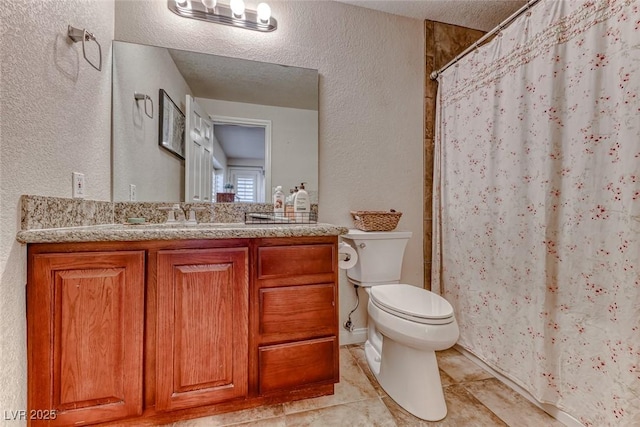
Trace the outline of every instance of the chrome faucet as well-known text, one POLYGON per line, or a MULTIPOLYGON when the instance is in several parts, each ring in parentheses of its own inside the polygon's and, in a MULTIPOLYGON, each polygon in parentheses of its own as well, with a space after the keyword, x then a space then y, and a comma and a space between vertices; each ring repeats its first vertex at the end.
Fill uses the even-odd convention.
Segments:
MULTIPOLYGON (((202 211, 207 209, 207 207, 201 206, 196 206, 190 205, 186 207, 185 208, 185 212, 189 212, 188 218, 186 221, 187 226, 188 225, 194 225, 198 224, 196 213, 198 211, 202 211)), ((184 218, 187 218, 186 214, 184 218)))
POLYGON ((167 211, 167 216, 166 223, 170 224, 173 223, 182 223, 186 225, 197 225, 198 223, 196 215, 196 211, 206 210, 208 207, 200 206, 196 206, 190 205, 182 206, 177 203, 171 206, 160 207, 159 209, 167 211))
POLYGON ((175 205, 161 207, 158 209, 167 211, 167 218, 165 222, 168 224, 180 222, 184 222, 185 218, 185 213, 179 204, 173 204, 175 205), (176 213, 179 215, 176 217, 176 213))

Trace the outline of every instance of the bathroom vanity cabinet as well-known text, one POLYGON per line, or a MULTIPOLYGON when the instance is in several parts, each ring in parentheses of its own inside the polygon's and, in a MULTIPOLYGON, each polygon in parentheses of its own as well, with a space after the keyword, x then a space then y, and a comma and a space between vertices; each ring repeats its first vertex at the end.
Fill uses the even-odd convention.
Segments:
POLYGON ((31 425, 83 425, 114 422, 133 425, 150 425, 333 393, 333 384, 339 380, 337 286, 337 236, 297 237, 78 243, 41 243, 28 245, 27 323, 28 331, 28 411, 31 425))

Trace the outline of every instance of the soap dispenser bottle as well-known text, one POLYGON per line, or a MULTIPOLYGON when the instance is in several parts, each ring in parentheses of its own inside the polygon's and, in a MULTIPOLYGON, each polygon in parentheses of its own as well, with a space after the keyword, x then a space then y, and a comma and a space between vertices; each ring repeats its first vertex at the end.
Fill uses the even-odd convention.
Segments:
POLYGON ((285 202, 285 216, 290 219, 294 219, 294 207, 293 205, 294 201, 296 192, 297 193, 298 189, 296 186, 294 191, 294 189, 290 189, 290 195, 286 197, 285 202))
POLYGON ((283 217, 285 210, 285 196, 282 190, 282 186, 277 186, 273 195, 273 210, 276 217, 283 217))
POLYGON ((298 191, 295 195, 294 202, 294 213, 297 221, 309 220, 310 204, 309 196, 305 189, 304 182, 300 186, 298 191))

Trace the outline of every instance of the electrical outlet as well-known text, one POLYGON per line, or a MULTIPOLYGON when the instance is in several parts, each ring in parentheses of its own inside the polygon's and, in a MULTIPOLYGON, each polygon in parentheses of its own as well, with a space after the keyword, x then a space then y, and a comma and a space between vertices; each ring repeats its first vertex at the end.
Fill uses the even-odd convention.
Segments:
POLYGON ((131 201, 135 201, 137 200, 136 189, 136 185, 134 184, 130 184, 129 187, 129 200, 131 201))
POLYGON ((85 198, 85 179, 84 174, 76 172, 72 172, 72 198, 85 198))

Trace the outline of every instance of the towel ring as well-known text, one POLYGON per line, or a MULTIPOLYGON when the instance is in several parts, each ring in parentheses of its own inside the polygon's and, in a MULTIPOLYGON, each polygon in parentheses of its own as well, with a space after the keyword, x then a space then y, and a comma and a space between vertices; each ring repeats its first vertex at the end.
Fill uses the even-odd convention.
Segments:
POLYGON ((145 94, 134 92, 134 97, 136 101, 143 100, 144 102, 144 109, 145 113, 148 117, 152 119, 153 117, 153 101, 151 97, 145 94), (149 100, 151 104, 151 111, 150 115, 147 109, 147 100, 149 100))
POLYGON ((82 47, 84 59, 94 68, 99 71, 101 71, 102 61, 101 46, 94 35, 85 29, 79 29, 68 25, 68 37, 75 43, 82 42, 82 47), (99 62, 97 66, 88 59, 86 53, 85 45, 85 41, 93 41, 97 44, 99 51, 99 62))

